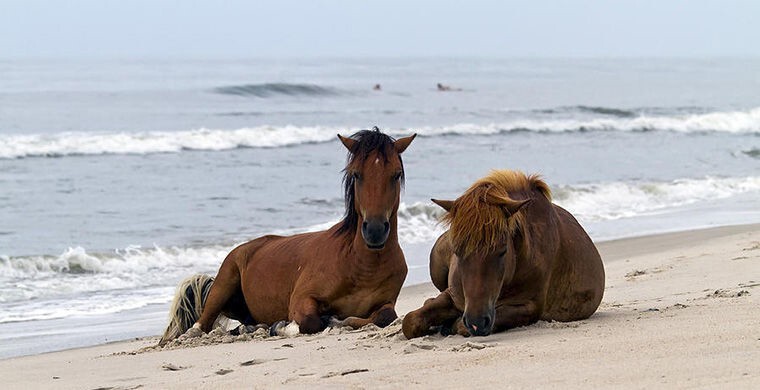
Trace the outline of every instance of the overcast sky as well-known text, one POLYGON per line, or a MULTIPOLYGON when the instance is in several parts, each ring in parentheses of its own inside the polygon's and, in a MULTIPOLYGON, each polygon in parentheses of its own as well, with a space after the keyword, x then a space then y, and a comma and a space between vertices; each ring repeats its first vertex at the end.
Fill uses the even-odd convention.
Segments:
POLYGON ((760 1, 714 0, 598 1, 423 1, 403 0, 369 1, 284 0, 276 1, 235 0, 204 1, 178 0, 72 0, 0 0, 0 59, 28 57, 77 58, 97 57, 114 58, 162 58, 339 57, 397 56, 562 57, 708 57, 723 56, 760 57, 760 1))

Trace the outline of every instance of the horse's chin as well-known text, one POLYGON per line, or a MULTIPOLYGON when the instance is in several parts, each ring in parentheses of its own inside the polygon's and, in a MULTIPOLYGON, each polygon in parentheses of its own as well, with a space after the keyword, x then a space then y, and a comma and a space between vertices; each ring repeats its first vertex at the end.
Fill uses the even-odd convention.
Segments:
POLYGON ((373 245, 366 243, 365 243, 367 248, 372 251, 379 251, 385 248, 385 243, 377 245, 373 245))

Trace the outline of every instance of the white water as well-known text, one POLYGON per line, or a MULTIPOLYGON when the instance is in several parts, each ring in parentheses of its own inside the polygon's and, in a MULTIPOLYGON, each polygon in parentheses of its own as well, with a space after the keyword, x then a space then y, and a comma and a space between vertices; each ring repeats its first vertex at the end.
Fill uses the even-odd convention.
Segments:
MULTIPOLYGON (((57 157, 73 155, 127 154, 176 153, 185 150, 226 150, 245 147, 256 148, 271 148, 331 141, 335 139, 337 133, 345 133, 345 128, 320 126, 258 126, 231 130, 209 129, 204 128, 185 131, 102 132, 67 132, 46 134, 0 135, 0 158, 41 157, 57 157)), ((732 111, 697 114, 662 116, 652 116, 642 115, 634 118, 602 117, 578 119, 524 119, 488 124, 470 124, 466 123, 436 127, 423 127, 408 129, 385 129, 388 133, 397 136, 406 135, 413 130, 423 136, 458 135, 489 135, 512 131, 557 132, 592 131, 671 131, 688 133, 695 132, 760 133, 760 107, 745 111, 732 111)))
POLYGON ((736 195, 760 191, 760 176, 739 178, 722 178, 708 177, 700 179, 681 179, 668 182, 614 182, 561 187, 554 191, 555 202, 569 210, 582 222, 587 222, 628 218, 659 212, 664 212, 670 209, 703 201, 728 198, 736 195))
MULTIPOLYGON (((72 316, 112 313, 170 301, 175 284, 183 277, 197 272, 214 274, 222 260, 235 245, 228 244, 199 247, 144 248, 132 247, 110 253, 90 253, 81 247, 69 248, 58 256, 46 256, 0 257, 0 323, 27 320, 48 319, 72 316)), ((639 217, 659 213, 666 213, 680 206, 744 194, 760 194, 760 176, 741 178, 720 178, 684 179, 665 182, 609 182, 557 187, 553 189, 554 201, 574 214, 582 224, 639 217)), ((399 208, 399 239, 402 245, 431 244, 445 229, 438 221, 443 211, 432 203, 417 202, 409 205, 402 203, 399 208)), ((326 229, 338 221, 329 221, 318 225, 274 233, 286 234, 326 229)), ((409 264, 417 272, 427 272, 423 264, 409 264)))

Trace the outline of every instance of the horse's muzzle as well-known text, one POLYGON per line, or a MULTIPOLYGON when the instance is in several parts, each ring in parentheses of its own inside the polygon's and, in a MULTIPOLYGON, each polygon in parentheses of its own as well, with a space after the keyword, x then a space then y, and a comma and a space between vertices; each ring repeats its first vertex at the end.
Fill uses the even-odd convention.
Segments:
POLYGON ((493 328, 494 320, 493 322, 494 316, 493 312, 485 315, 476 317, 472 317, 465 315, 463 317, 463 321, 465 326, 472 336, 487 336, 492 332, 493 328))
POLYGON ((384 247, 389 235, 390 227, 388 220, 380 219, 375 219, 371 220, 365 220, 362 224, 361 230, 364 241, 369 249, 378 250, 384 247))

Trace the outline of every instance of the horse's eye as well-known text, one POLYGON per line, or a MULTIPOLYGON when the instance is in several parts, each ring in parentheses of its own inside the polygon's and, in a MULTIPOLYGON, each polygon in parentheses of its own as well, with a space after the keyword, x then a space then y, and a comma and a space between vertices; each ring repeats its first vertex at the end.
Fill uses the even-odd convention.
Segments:
POLYGON ((361 174, 359 172, 356 172, 352 173, 352 175, 353 179, 358 181, 359 180, 361 179, 361 174))
POLYGON ((504 250, 498 253, 497 256, 498 257, 502 257, 506 255, 507 251, 507 249, 504 249, 504 250))
POLYGON ((399 181, 402 177, 402 174, 403 173, 399 172, 397 173, 393 176, 393 180, 395 181, 399 181))

